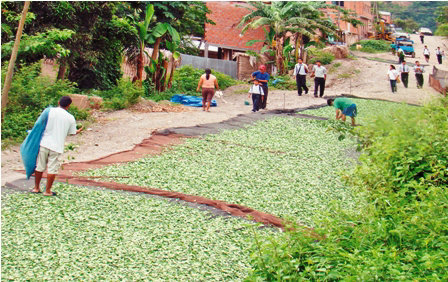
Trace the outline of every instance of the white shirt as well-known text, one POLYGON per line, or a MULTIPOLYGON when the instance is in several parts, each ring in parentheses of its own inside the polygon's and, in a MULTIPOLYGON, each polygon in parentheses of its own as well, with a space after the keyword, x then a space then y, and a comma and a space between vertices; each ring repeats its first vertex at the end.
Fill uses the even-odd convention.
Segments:
POLYGON ((414 68, 414 72, 419 73, 424 73, 424 68, 421 64, 420 66, 415 65, 414 68))
POLYGON ((442 55, 442 51, 438 49, 436 49, 436 54, 438 55, 442 55))
POLYGON ((426 55, 430 55, 430 52, 428 48, 426 48, 423 50, 423 54, 426 55))
POLYGON ((399 72, 402 73, 409 73, 409 66, 407 65, 400 65, 398 69, 399 72))
POLYGON ((315 77, 318 78, 324 78, 327 72, 325 67, 321 66, 320 67, 316 65, 313 68, 313 72, 315 73, 315 77))
POLYGON ((396 80, 398 76, 398 74, 397 70, 393 69, 388 71, 388 75, 390 80, 396 80))
POLYGON ((256 84, 252 85, 249 91, 249 93, 254 94, 259 94, 264 95, 264 92, 262 87, 260 86, 262 85, 254 85, 256 84))
POLYGON ((55 108, 51 108, 48 117, 48 121, 40 143, 40 146, 44 147, 48 149, 62 154, 64 150, 65 139, 68 134, 76 134, 76 122, 74 117, 64 109, 59 107, 55 108))
POLYGON ((296 64, 294 70, 294 74, 292 75, 296 76, 297 74, 302 75, 306 75, 307 71, 308 73, 308 69, 307 65, 306 65, 302 63, 303 64, 296 64))

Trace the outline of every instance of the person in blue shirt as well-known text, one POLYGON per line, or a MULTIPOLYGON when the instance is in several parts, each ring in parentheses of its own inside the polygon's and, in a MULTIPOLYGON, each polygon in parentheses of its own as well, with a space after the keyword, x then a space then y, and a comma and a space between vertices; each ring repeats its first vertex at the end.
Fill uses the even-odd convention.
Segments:
POLYGON ((268 82, 270 78, 270 76, 266 71, 266 66, 264 65, 260 65, 259 67, 259 71, 253 72, 252 75, 252 80, 256 79, 260 82, 263 89, 264 95, 263 100, 260 104, 260 108, 263 109, 265 109, 267 104, 268 90, 268 82))

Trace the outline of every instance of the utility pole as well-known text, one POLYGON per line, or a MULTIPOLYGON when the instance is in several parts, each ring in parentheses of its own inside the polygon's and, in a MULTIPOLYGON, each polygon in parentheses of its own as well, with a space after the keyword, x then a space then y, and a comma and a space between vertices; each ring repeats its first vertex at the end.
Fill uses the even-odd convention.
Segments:
POLYGON ((25 21, 27 12, 31 1, 25 1, 25 2, 21 17, 16 35, 15 41, 9 62, 7 73, 4 86, 2 91, 2 95, 1 100, 2 98, 1 106, 2 114, 1 119, 3 120, 5 113, 6 108, 8 101, 8 95, 11 85, 14 69, 15 63, 17 56, 19 46, 25 21))

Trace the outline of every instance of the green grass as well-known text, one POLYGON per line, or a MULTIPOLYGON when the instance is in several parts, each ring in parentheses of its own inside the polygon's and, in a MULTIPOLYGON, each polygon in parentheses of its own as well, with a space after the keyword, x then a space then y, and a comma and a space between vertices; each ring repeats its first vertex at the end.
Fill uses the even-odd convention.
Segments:
MULTIPOLYGON (((61 184, 55 184, 55 191, 59 192, 58 197, 46 197, 25 193, 18 193, 2 196, 2 280, 62 280, 119 281, 154 280, 191 281, 206 280, 210 281, 241 280, 246 276, 249 270, 249 239, 254 232, 247 228, 249 222, 236 218, 218 216, 163 199, 117 192, 85 189, 61 184)), ((255 231, 260 234, 273 233, 268 229, 255 231)))
POLYGON ((353 162, 347 156, 347 152, 355 148, 355 140, 347 139, 342 142, 338 141, 336 133, 326 131, 329 125, 328 121, 305 120, 296 118, 271 118, 244 129, 227 131, 219 134, 207 136, 203 139, 189 139, 185 144, 174 147, 164 154, 144 159, 127 164, 107 167, 90 172, 89 175, 117 177, 115 181, 133 185, 152 187, 196 195, 246 206, 282 217, 292 216, 297 220, 308 225, 313 225, 314 220, 321 217, 323 211, 328 211, 334 202, 355 210, 359 207, 359 199, 354 198, 350 190, 340 182, 339 171, 350 168, 353 162))

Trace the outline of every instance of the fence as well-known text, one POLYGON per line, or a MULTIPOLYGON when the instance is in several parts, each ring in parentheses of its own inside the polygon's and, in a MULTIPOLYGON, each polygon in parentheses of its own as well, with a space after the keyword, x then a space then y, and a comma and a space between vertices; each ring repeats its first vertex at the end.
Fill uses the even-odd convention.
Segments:
POLYGON ((434 65, 433 69, 433 73, 429 75, 429 85, 439 92, 445 95, 446 96, 447 95, 448 87, 448 71, 437 69, 434 65))
POLYGON ((230 76, 235 79, 237 79, 237 62, 224 60, 215 59, 200 57, 189 55, 181 54, 181 66, 186 65, 191 65, 196 68, 202 69, 209 68, 226 74, 230 76))

